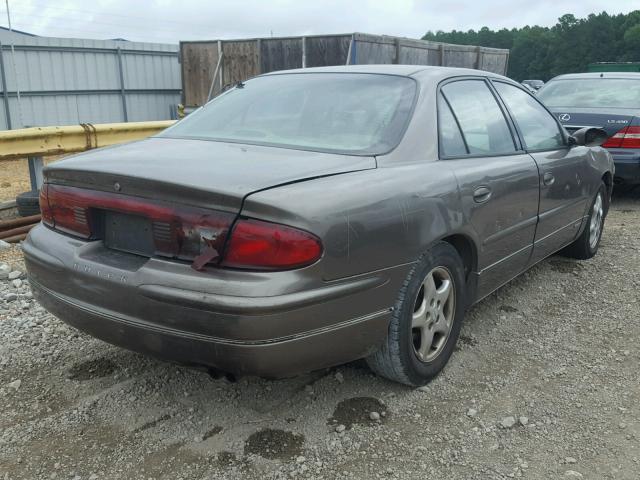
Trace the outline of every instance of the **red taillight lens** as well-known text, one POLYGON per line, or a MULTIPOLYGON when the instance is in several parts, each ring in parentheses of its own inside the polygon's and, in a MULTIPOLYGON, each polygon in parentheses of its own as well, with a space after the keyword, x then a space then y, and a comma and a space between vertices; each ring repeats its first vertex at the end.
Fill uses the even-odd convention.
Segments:
POLYGON ((46 193, 49 209, 49 213, 55 229, 84 238, 91 238, 91 227, 89 223, 89 196, 91 192, 84 193, 79 189, 51 185, 47 185, 46 193))
POLYGON ((322 254, 322 244, 316 236, 308 232, 291 227, 273 223, 250 219, 241 219, 236 223, 227 246, 222 264, 227 267, 247 269, 272 270, 282 270, 298 268, 309 265, 317 261, 322 254))
POLYGON ((39 195, 39 203, 41 214, 41 218, 43 223, 49 226, 53 226, 53 218, 51 210, 49 206, 47 194, 48 186, 47 184, 43 184, 40 190, 39 195))
POLYGON ((606 141, 602 146, 606 148, 640 148, 640 126, 629 126, 620 130, 606 141))
POLYGON ((124 195, 49 184, 45 184, 41 190, 40 201, 43 222, 57 230, 86 239, 103 239, 108 247, 115 232, 110 230, 118 227, 107 220, 115 213, 128 214, 139 219, 151 230, 152 244, 148 250, 134 239, 130 247, 117 241, 114 248, 144 255, 156 255, 190 261, 195 269, 199 270, 206 265, 219 264, 224 249, 224 258, 221 265, 226 267, 259 270, 286 270, 310 265, 319 259, 322 254, 322 244, 316 236, 308 232, 284 225, 250 219, 241 219, 236 222, 231 237, 227 240, 235 214, 186 206, 177 206, 159 201, 124 195))
POLYGON ((136 216, 147 222, 151 231, 152 245, 149 251, 141 251, 139 244, 128 250, 125 244, 124 249, 136 253, 161 256, 191 261, 203 255, 207 257, 203 263, 217 263, 235 214, 187 206, 177 206, 159 201, 119 194, 48 184, 41 191, 40 203, 46 207, 43 211, 43 222, 57 230, 86 239, 104 239, 112 225, 104 225, 107 212, 114 212, 136 216))

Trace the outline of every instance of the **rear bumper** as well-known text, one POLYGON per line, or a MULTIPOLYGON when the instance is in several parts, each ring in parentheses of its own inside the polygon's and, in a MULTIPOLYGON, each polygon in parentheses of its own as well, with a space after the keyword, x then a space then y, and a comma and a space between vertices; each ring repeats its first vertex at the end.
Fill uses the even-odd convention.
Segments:
POLYGON ((640 183, 640 150, 632 149, 609 149, 615 164, 615 180, 620 183, 626 183, 635 184, 640 183))
POLYGON ((290 338, 260 342, 247 342, 222 339, 178 329, 171 329, 102 311, 57 294, 33 281, 32 286, 37 300, 49 311, 70 325, 95 337, 115 345, 162 359, 189 365, 207 366, 225 372, 276 378, 289 376, 350 361, 368 354, 385 337, 390 312, 385 310, 322 330, 294 336, 290 338))
POLYGON ((386 336, 392 305, 410 266, 406 265, 338 281, 324 282, 306 270, 272 273, 259 273, 228 271, 195 272, 187 265, 155 259, 146 259, 105 249, 100 242, 83 242, 60 234, 41 225, 33 229, 23 246, 26 263, 35 296, 44 307, 65 322, 95 337, 119 346, 163 359, 190 365, 201 365, 236 374, 282 377, 340 364, 363 357, 373 352, 386 336))

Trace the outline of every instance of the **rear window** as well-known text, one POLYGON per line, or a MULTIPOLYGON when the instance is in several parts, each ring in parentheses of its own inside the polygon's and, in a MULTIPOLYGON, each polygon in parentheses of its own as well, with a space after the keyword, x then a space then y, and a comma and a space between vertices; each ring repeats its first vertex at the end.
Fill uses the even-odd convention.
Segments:
POLYGON ((543 103, 549 107, 606 108, 640 108, 640 80, 607 78, 585 78, 583 79, 560 79, 549 82, 540 90, 537 96, 543 103))
POLYGON ((202 109, 195 112, 160 135, 164 137, 192 138, 353 154, 370 155, 386 153, 398 144, 409 119, 416 91, 416 82, 411 78, 391 75, 338 73, 271 74, 247 81, 211 101, 202 109))

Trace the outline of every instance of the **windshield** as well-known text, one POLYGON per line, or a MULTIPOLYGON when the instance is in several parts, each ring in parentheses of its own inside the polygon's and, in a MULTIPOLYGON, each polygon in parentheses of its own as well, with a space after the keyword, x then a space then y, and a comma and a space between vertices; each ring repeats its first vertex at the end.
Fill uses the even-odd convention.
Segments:
POLYGON ((549 107, 622 108, 640 108, 640 80, 608 78, 585 78, 583 79, 560 79, 549 82, 538 92, 537 96, 543 103, 549 107))
POLYGON ((202 139, 284 147, 308 150, 370 155, 386 153, 397 145, 408 122, 416 89, 415 81, 407 77, 375 74, 327 73, 303 73, 267 75, 247 81, 217 98, 165 131, 159 136, 202 139))

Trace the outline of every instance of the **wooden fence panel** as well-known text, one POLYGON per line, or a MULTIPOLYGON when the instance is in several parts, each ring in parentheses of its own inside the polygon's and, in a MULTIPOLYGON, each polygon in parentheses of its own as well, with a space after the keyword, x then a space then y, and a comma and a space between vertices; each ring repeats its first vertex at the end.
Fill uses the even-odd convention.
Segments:
POLYGON ((306 67, 325 66, 333 66, 346 64, 347 56, 350 42, 352 37, 350 35, 346 36, 306 37, 306 67))
MULTIPOLYGON (((211 42, 203 42, 185 43, 181 44, 181 63, 182 71, 184 104, 187 106, 198 106, 202 105, 206 102, 211 83, 218 60, 218 43, 215 41, 211 42)), ((218 87, 215 91, 219 91, 218 87)))
POLYGON ((220 43, 223 54, 222 78, 214 83, 213 95, 219 93, 221 85, 230 85, 263 73, 303 67, 303 54, 308 67, 345 65, 351 51, 351 62, 358 64, 386 64, 437 65, 468 68, 476 68, 502 74, 506 73, 509 51, 482 47, 446 44, 422 40, 370 34, 356 33, 345 35, 337 35, 229 40, 206 42, 181 42, 184 99, 187 106, 201 106, 206 100, 218 58, 218 47, 220 43))
POLYGON ((256 40, 249 40, 247 41, 230 41, 222 42, 223 62, 222 76, 223 80, 223 85, 231 85, 255 76, 260 73, 260 65, 258 45, 256 40))
POLYGON ((273 71, 292 69, 302 67, 302 38, 284 38, 282 39, 261 39, 260 64, 260 73, 267 73, 273 71))

